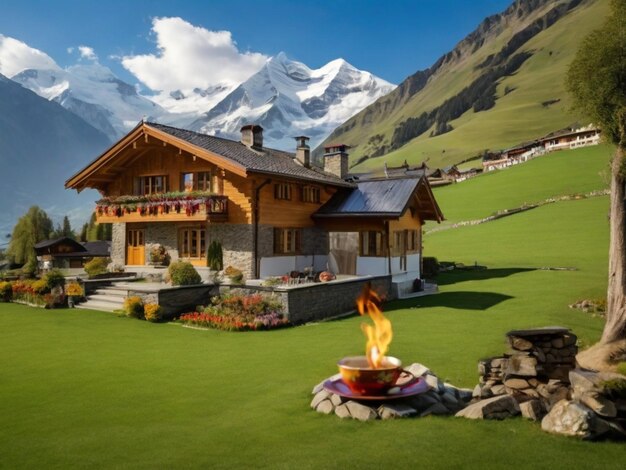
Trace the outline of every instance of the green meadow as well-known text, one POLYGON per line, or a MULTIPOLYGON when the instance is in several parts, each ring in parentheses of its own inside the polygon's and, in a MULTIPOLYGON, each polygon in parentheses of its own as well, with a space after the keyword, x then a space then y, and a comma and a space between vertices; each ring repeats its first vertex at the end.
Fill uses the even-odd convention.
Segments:
MULTIPOLYGON (((75 310, 41 310, 13 304, 0 305, 0 468, 421 468, 549 468, 622 469, 626 453, 624 443, 590 442, 543 433, 539 424, 519 419, 479 422, 450 417, 442 417, 361 423, 318 414, 309 408, 312 386, 336 372, 335 362, 343 356, 362 353, 365 342, 356 317, 268 332, 236 333, 187 329, 175 324, 153 324, 105 313, 75 310)), ((447 381, 469 388, 476 384, 478 359, 505 351, 504 333, 513 328, 560 325, 572 328, 584 347, 600 337, 604 320, 567 307, 579 298, 599 298, 605 295, 608 245, 607 196, 554 203, 489 223, 431 233, 424 238, 425 252, 442 260, 484 265, 487 269, 450 272, 439 276, 440 294, 386 304, 385 311, 395 328, 390 353, 407 363, 422 362, 447 381), (568 266, 576 270, 558 271, 543 268, 568 266)), ((548 194, 542 185, 523 184, 524 179, 553 171, 557 155, 436 191, 444 212, 462 220, 528 199, 541 200, 548 194), (527 194, 484 193, 482 183, 500 187, 528 188, 527 194), (486 201, 474 205, 468 193, 486 201)), ((600 175, 576 176, 580 165, 588 165, 589 173, 605 167, 609 157, 598 148, 573 155, 578 164, 560 166, 564 172, 554 179, 553 191, 581 193, 604 187, 600 175)))

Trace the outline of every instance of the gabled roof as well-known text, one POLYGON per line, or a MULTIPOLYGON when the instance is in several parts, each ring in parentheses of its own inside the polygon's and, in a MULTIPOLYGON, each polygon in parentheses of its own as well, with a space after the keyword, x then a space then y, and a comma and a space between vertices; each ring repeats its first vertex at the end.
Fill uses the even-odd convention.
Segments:
POLYGON ((421 178, 394 178, 358 181, 357 188, 340 190, 312 216, 316 218, 353 217, 378 217, 397 218, 403 215, 415 196, 420 216, 425 220, 443 221, 443 215, 435 200, 426 178, 421 178))
POLYGON ((59 238, 47 240, 42 241, 34 245, 34 249, 36 250, 37 254, 50 253, 56 246, 64 245, 71 248, 75 252, 83 252, 87 251, 85 247, 74 239, 67 237, 59 237, 59 238))
POLYGON ((142 122, 124 137, 91 163, 66 181, 65 188, 81 189, 87 186, 90 178, 97 179, 98 173, 102 173, 112 166, 117 155, 144 135, 159 139, 194 155, 223 167, 244 177, 251 173, 274 175, 342 187, 352 187, 352 183, 347 182, 334 175, 313 167, 307 168, 296 162, 294 154, 269 148, 251 149, 240 142, 150 122, 142 122))

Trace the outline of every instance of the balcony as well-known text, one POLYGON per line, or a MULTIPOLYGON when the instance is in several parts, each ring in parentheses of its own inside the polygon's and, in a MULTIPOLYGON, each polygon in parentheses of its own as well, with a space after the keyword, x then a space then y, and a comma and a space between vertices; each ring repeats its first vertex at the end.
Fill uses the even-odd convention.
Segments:
POLYGON ((98 223, 141 222, 189 222, 226 221, 228 217, 228 197, 201 192, 182 193, 169 193, 140 196, 130 196, 106 197, 96 202, 96 215, 98 223))

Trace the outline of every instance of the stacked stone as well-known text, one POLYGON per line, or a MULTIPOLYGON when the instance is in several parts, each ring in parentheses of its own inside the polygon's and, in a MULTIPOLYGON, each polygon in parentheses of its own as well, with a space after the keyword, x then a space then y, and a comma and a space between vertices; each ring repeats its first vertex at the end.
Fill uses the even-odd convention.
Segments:
POLYGON ((507 354, 480 361, 478 366, 480 379, 474 390, 472 405, 458 416, 478 418, 500 419, 520 413, 527 418, 538 420, 557 402, 569 396, 569 372, 575 367, 576 345, 577 337, 566 328, 550 327, 536 329, 511 331, 506 335, 510 350, 507 354), (518 406, 513 405, 510 400, 503 399, 497 400, 492 398, 503 396, 512 397, 518 406))
MULTIPOLYGON (((349 399, 326 391, 323 387, 323 381, 315 387, 312 392, 314 396, 310 406, 318 412, 325 414, 334 414, 341 418, 348 418, 366 421, 377 419, 390 419, 412 417, 423 417, 431 415, 453 415, 465 407, 472 397, 472 391, 468 389, 462 389, 442 381, 424 365, 418 363, 414 363, 406 369, 417 377, 423 377, 429 386, 429 391, 418 395, 388 401, 376 402, 365 400, 349 399)), ((328 380, 337 380, 341 375, 335 375, 328 380)))

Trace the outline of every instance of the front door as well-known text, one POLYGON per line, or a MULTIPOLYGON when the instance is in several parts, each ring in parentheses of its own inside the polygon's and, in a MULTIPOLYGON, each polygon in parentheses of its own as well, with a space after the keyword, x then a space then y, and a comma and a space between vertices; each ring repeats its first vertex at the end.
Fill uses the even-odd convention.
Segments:
POLYGON ((145 244, 144 229, 128 229, 126 240, 127 242, 126 265, 145 265, 145 244))

